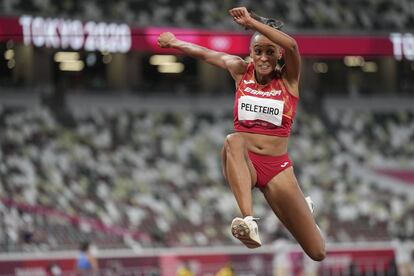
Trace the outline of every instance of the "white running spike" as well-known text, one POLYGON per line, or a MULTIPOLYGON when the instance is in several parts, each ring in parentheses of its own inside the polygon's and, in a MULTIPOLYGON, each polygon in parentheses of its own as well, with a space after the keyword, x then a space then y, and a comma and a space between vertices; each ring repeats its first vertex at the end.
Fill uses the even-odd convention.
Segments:
POLYGON ((232 220, 231 229, 232 235, 238 239, 249 248, 256 248, 261 246, 261 241, 259 236, 257 222, 256 224, 255 218, 249 216, 243 219, 238 217, 232 220))

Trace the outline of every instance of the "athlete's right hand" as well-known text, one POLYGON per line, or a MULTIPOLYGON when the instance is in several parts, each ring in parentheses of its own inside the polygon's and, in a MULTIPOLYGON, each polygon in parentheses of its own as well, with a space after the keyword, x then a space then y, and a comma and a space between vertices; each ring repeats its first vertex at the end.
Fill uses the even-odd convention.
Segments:
POLYGON ((165 33, 161 33, 158 38, 158 46, 162 48, 168 48, 173 47, 173 43, 177 41, 177 40, 174 34, 170 32, 163 32, 165 33))
POLYGON ((244 27, 250 29, 252 24, 252 18, 246 7, 235 7, 237 8, 230 9, 229 12, 235 22, 244 27))

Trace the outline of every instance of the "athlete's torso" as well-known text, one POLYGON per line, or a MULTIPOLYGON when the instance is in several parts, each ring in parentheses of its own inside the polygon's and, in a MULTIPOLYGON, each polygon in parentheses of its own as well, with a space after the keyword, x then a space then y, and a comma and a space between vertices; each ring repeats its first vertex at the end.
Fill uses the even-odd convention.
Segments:
POLYGON ((237 87, 235 96, 234 109, 234 127, 237 132, 243 132, 280 137, 289 137, 293 121, 296 114, 296 109, 298 98, 289 92, 282 79, 277 77, 273 79, 267 85, 261 85, 256 82, 253 62, 247 65, 247 69, 237 87))

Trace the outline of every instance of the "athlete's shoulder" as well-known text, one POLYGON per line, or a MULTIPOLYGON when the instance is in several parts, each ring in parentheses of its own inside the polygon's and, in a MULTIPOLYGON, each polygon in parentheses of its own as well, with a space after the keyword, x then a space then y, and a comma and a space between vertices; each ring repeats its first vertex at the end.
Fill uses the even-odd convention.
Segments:
POLYGON ((226 63, 229 68, 231 67, 233 69, 246 71, 248 64, 248 62, 247 62, 239 56, 233 55, 229 55, 226 60, 226 63))
POLYGON ((235 58, 233 58, 227 62, 226 63, 227 68, 235 81, 236 79, 236 83, 238 83, 245 73, 247 72, 248 68, 248 63, 240 57, 236 56, 232 56, 235 58))

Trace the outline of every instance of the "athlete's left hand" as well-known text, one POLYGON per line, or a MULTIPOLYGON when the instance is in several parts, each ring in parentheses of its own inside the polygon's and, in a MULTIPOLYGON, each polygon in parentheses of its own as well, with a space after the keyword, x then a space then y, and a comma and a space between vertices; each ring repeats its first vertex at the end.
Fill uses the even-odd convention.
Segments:
POLYGON ((174 46, 177 41, 177 39, 173 33, 169 32, 164 32, 160 34, 157 41, 158 42, 158 46, 162 48, 169 48, 174 47, 174 46))
POLYGON ((254 20, 250 15, 250 14, 246 8, 244 7, 239 7, 229 10, 230 15, 232 16, 234 21, 240 25, 246 28, 251 28, 252 21, 254 20))

